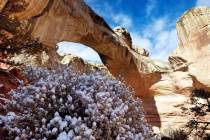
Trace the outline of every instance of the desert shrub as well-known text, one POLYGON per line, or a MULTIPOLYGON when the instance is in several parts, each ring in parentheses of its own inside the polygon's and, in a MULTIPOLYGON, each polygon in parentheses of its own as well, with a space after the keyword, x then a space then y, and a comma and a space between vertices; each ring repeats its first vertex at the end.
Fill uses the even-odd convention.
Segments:
POLYGON ((64 140, 71 139, 78 140, 111 139, 115 139, 119 140, 124 139, 149 140, 158 139, 158 137, 154 135, 149 125, 146 123, 141 106, 141 100, 132 96, 133 92, 120 81, 114 79, 101 72, 93 72, 89 74, 79 74, 69 67, 61 67, 56 70, 51 70, 29 67, 25 69, 25 73, 29 79, 30 86, 22 86, 12 92, 12 101, 6 106, 8 114, 0 117, 0 125, 2 129, 0 132, 4 132, 4 139, 53 139, 64 140))
POLYGON ((210 101, 209 103, 210 96, 210 92, 204 89, 194 89, 190 97, 190 103, 188 107, 187 108, 183 107, 181 108, 184 113, 188 115, 190 115, 194 118, 192 118, 187 122, 185 126, 188 132, 186 133, 192 137, 199 140, 200 139, 205 139, 203 138, 207 137, 207 130, 208 130, 210 126, 210 122, 206 116, 208 116, 210 111, 210 101))

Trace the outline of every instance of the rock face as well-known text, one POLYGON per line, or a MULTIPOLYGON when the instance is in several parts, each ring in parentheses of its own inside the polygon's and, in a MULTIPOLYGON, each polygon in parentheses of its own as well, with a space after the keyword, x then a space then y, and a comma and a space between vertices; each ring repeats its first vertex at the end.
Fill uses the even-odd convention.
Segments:
POLYGON ((204 7, 196 7, 198 8, 191 9, 185 13, 184 14, 179 20, 177 23, 177 28, 179 40, 179 47, 173 52, 172 56, 183 58, 188 61, 184 63, 188 65, 188 71, 190 75, 191 75, 198 80, 198 82, 208 89, 209 89, 210 85, 210 77, 207 75, 210 75, 210 70, 209 72, 210 67, 209 63, 210 57, 210 8, 204 7))
MULTIPOLYGON (((188 104, 189 100, 189 96, 194 88, 198 88, 197 89, 201 88, 206 90, 210 90, 210 72, 209 74, 210 67, 209 63, 210 57, 210 12, 210 8, 204 7, 196 7, 184 13, 184 15, 178 20, 177 25, 177 29, 179 40, 179 45, 178 47, 169 58, 169 60, 172 70, 161 74, 161 80, 154 84, 152 86, 150 89, 159 94, 154 97, 154 98, 160 119, 162 128, 173 127, 180 127, 186 124, 186 122, 193 118, 190 116, 186 116, 186 114, 183 114, 180 108, 188 104)), ((154 120, 155 117, 150 115, 150 120, 154 120)), ((146 112, 149 114, 152 114, 152 110, 146 112)))
POLYGON ((20 70, 15 68, 11 69, 12 70, 6 69, 1 69, 0 67, 0 114, 4 113, 5 109, 4 111, 3 105, 7 103, 10 98, 9 91, 13 90, 11 89, 16 89, 20 84, 20 80, 23 80, 24 84, 28 84, 27 78, 22 75, 20 70))
POLYGON ((210 36, 209 31, 210 19, 209 14, 210 16, 210 12, 209 8, 205 7, 197 7, 192 9, 191 9, 184 13, 182 17, 177 21, 177 26, 176 24, 179 40, 179 46, 175 52, 172 54, 176 55, 181 56, 188 60, 194 60, 197 58, 209 53, 210 36))
POLYGON ((5 6, 7 4, 8 0, 1 0, 0 3, 0 11, 2 11, 2 10, 5 6))
POLYGON ((132 49, 134 49, 134 51, 143 56, 149 57, 149 52, 145 49, 139 46, 135 45, 134 46, 133 44, 132 49))
POLYGON ((171 65, 175 71, 187 71, 188 69, 188 65, 187 60, 183 59, 182 57, 176 56, 170 56, 168 59, 171 65))
MULTIPOLYGON (((39 1, 35 0, 16 0, 16 2, 17 4, 27 6, 22 8, 25 9, 17 12, 11 12, 10 15, 11 18, 16 18, 16 17, 20 20, 24 19, 28 19, 38 15, 42 13, 47 6, 50 0, 43 0, 39 1)), ((6 0, 2 0, 4 1, 6 0)))
POLYGON ((73 66, 74 69, 76 69, 76 71, 83 73, 87 73, 91 72, 95 70, 99 70, 105 72, 103 73, 109 74, 108 70, 105 66, 101 64, 89 63, 84 61, 83 59, 73 55, 64 55, 61 59, 61 64, 70 65, 68 66, 73 66))
POLYGON ((113 30, 116 34, 122 38, 128 46, 132 46, 132 39, 129 32, 124 28, 119 26, 120 27, 115 27, 113 30))

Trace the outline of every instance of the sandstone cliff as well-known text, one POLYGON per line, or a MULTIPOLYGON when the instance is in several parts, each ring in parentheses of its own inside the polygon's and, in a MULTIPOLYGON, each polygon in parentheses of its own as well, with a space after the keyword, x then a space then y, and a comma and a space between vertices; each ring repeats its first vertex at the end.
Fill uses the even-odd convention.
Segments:
MULTIPOLYGON (((161 122, 162 128, 173 127, 183 127, 185 123, 194 117, 189 115, 184 114, 180 108, 189 104, 189 96, 193 89, 197 89, 201 88, 204 89, 209 90, 210 86, 209 87, 210 79, 209 72, 210 44, 210 38, 209 33, 210 29, 209 26, 210 22, 210 18, 209 13, 210 9, 206 7, 196 7, 184 13, 182 17, 178 20, 176 26, 179 39, 179 46, 172 54, 169 58, 169 60, 172 70, 161 74, 161 80, 156 83, 152 85, 150 89, 154 92, 159 93, 155 98, 156 105, 161 122)), ((207 115, 206 120, 209 120, 210 115, 207 115)), ((149 110, 149 114, 152 114, 153 111, 149 110)))
POLYGON ((191 9, 185 13, 184 14, 179 20, 177 23, 177 28, 179 39, 179 47, 174 51, 172 55, 177 57, 178 56, 187 60, 188 61, 184 63, 188 65, 188 70, 189 74, 193 76, 193 78, 197 80, 197 84, 203 88, 206 87, 208 90, 210 86, 210 77, 207 75, 210 75, 210 70, 209 72, 210 66, 209 64, 210 56, 210 9, 206 7, 199 7, 197 8, 191 9))

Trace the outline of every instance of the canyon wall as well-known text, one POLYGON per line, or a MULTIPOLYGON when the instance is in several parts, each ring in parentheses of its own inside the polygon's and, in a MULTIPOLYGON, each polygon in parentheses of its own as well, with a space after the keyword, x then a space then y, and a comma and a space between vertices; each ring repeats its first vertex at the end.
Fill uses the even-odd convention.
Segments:
POLYGON ((188 71, 191 76, 199 82, 199 84, 202 88, 206 87, 208 90, 210 86, 210 64, 210 32, 210 8, 204 7, 196 7, 198 8, 191 9, 185 13, 183 15, 179 20, 177 23, 177 29, 179 40, 179 47, 173 52, 172 56, 179 56, 187 60, 186 64, 188 65, 188 71))
MULTIPOLYGON (((184 127, 187 121, 191 120, 195 116, 191 116, 188 114, 184 114, 180 108, 182 108, 185 106, 189 106, 190 100, 190 95, 194 89, 204 89, 208 91, 210 88, 210 39, 210 7, 195 7, 185 12, 176 23, 177 30, 179 41, 179 45, 176 50, 175 49, 168 59, 173 70, 172 71, 161 74, 161 80, 154 84, 153 84, 151 88, 154 92, 158 93, 160 95, 154 96, 158 113, 159 114, 162 128, 179 127, 184 127)), ((200 120, 206 121, 210 119, 210 114, 206 114, 207 118, 203 117, 200 117, 200 120)), ((148 114, 152 114, 153 110, 148 114)), ((210 129, 209 127, 206 129, 210 129)))

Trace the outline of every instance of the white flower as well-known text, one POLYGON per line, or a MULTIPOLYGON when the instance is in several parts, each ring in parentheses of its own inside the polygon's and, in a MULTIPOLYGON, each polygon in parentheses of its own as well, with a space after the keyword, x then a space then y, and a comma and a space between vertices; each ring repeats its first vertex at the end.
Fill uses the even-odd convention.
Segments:
POLYGON ((48 139, 67 140, 71 139, 74 140, 79 140, 112 139, 117 138, 115 139, 153 140, 157 139, 153 133, 151 127, 146 123, 141 106, 141 101, 133 97, 133 92, 121 82, 105 74, 98 71, 91 72, 88 74, 83 73, 82 75, 68 67, 64 66, 54 70, 49 70, 41 68, 34 68, 30 67, 26 68, 25 72, 31 85, 25 87, 22 85, 16 90, 12 91, 12 101, 6 106, 7 110, 18 110, 18 117, 13 113, 9 113, 5 116, 0 116, 0 124, 4 125, 2 129, 7 130, 10 134, 7 139, 15 139, 16 137, 20 139, 48 139), (20 124, 25 120, 24 126, 20 124))
POLYGON ((68 140, 69 139, 67 133, 65 132, 61 132, 58 137, 57 140, 68 140))

